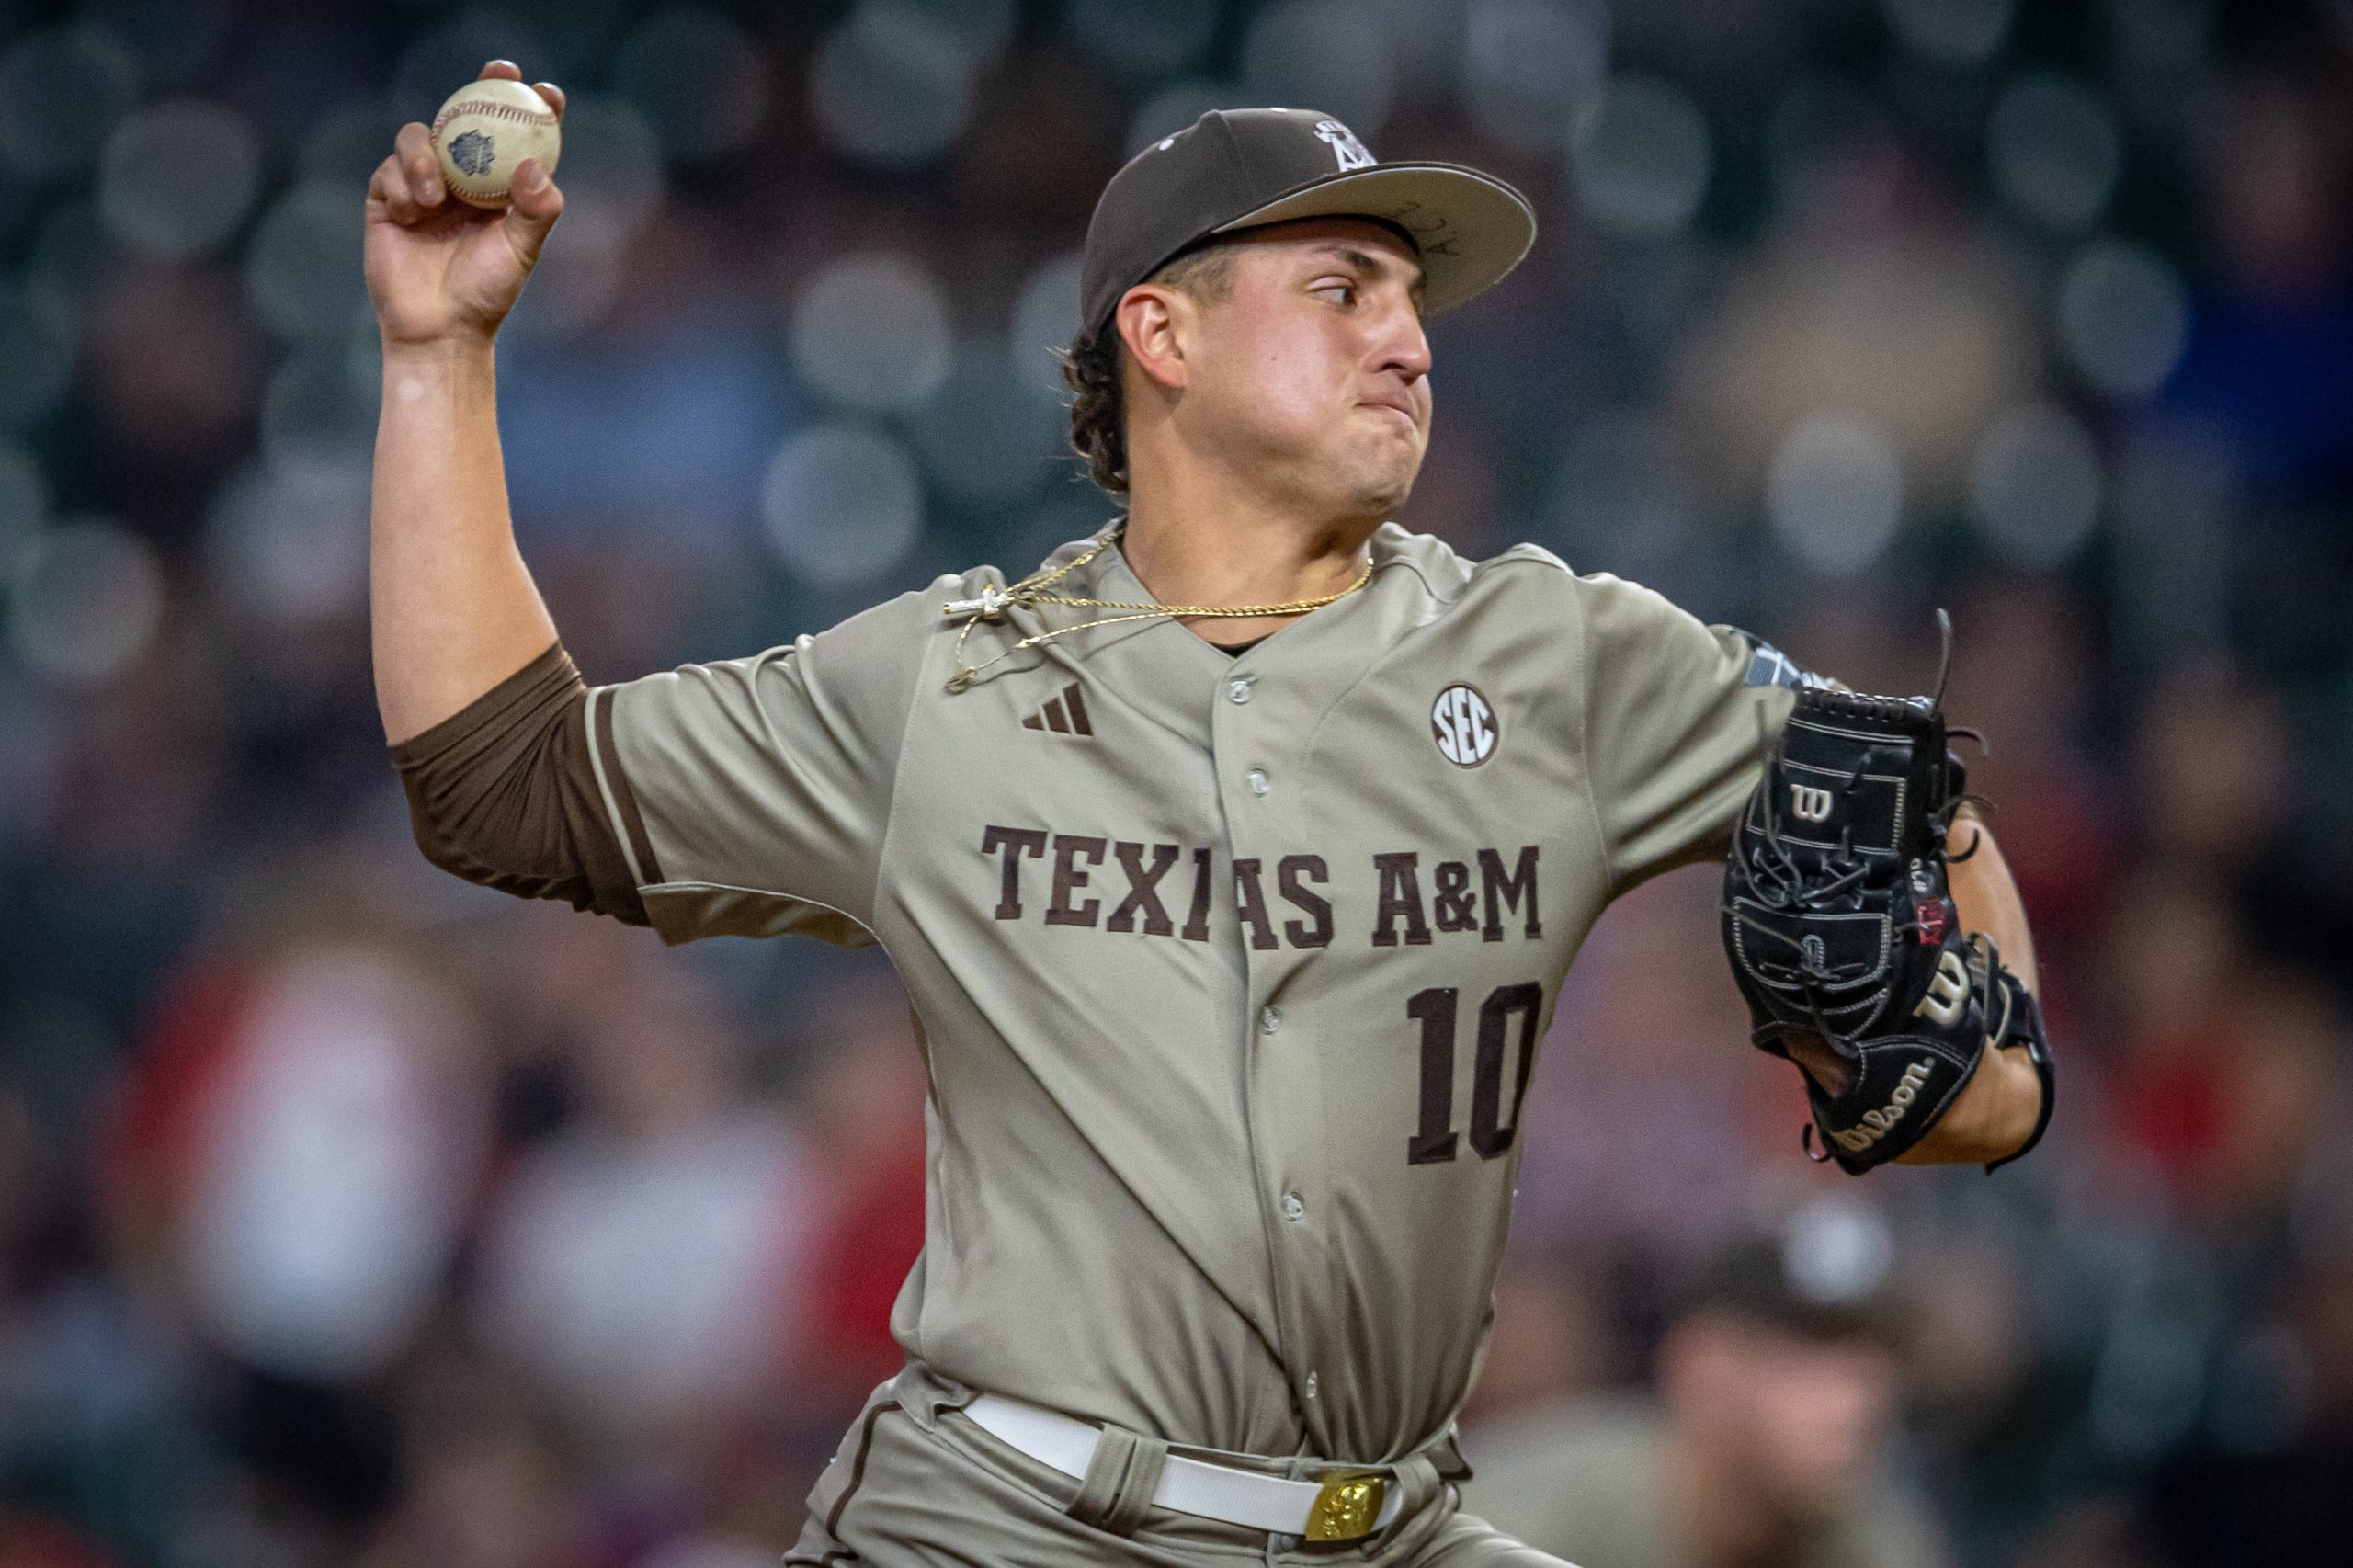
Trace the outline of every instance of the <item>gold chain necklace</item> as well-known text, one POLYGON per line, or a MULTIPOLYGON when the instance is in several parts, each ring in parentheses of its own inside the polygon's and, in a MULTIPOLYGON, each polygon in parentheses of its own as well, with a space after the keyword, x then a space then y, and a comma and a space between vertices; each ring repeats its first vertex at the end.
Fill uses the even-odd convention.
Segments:
POLYGON ((942 613, 967 616, 954 647, 957 668, 948 683, 949 690, 962 690, 983 671, 1004 659, 1069 632, 1145 619, 1190 617, 1259 618, 1299 615, 1327 606, 1365 587, 1373 571, 1370 562, 1356 580, 1336 593, 1278 604, 1237 607, 1181 606, 1108 600, 1049 592, 1053 583, 1086 563, 1124 536, 1124 527, 1057 569, 1036 572, 1006 588, 987 587, 976 597, 948 602, 942 613), (963 647, 972 629, 982 621, 997 619, 1012 605, 1087 608, 1133 612, 1088 620, 1024 637, 978 666, 963 664, 963 647))

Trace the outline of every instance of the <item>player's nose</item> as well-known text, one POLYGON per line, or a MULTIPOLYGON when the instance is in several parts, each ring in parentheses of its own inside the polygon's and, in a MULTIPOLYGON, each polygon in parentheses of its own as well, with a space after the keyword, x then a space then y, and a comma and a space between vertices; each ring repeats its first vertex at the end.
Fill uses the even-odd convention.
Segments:
POLYGON ((1399 373, 1409 384, 1427 375, 1431 368, 1431 351, 1420 315, 1408 298, 1400 296, 1382 312, 1377 342, 1376 369, 1399 373))

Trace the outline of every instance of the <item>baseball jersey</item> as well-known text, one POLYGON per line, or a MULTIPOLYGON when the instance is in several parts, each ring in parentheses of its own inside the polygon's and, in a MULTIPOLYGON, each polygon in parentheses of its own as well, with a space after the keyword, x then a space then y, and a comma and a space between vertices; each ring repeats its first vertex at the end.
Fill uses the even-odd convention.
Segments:
MULTIPOLYGON (((1444 1430, 1477 1370, 1519 1163, 1521 1098, 1563 973, 1595 918, 1615 893, 1675 864, 1720 854, 1756 775, 1760 717, 1778 729, 1795 672, 1740 632, 1705 626, 1653 592, 1523 546, 1480 563, 1391 523, 1372 536, 1368 585, 1232 657, 1165 618, 1084 628, 952 680, 1028 635, 1115 612, 1022 603, 971 628, 943 607, 1005 582, 993 567, 944 579, 784 648, 592 690, 585 733, 647 914, 665 940, 792 932, 885 948, 906 987, 930 1072, 926 1244, 893 1310, 897 1338, 937 1376, 1190 1445, 1370 1463, 1403 1455, 1444 1430)), ((1148 602, 1109 532, 1058 550, 1050 567, 1097 552, 1054 585, 1074 597, 1148 602)))

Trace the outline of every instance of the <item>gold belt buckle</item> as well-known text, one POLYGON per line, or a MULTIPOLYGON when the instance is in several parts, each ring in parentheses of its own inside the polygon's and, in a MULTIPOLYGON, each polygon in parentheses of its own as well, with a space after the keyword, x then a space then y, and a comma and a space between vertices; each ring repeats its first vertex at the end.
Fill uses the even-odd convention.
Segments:
POLYGON ((1343 1471, 1324 1479, 1317 1498, 1310 1509, 1303 1540, 1313 1542, 1346 1541, 1371 1534, 1385 1501, 1390 1478, 1379 1471, 1343 1471))

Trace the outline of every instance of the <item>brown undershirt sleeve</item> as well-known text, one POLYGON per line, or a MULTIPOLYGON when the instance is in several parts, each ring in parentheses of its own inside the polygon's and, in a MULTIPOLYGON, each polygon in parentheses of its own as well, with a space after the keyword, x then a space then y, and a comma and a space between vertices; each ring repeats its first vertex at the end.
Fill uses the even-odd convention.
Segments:
MULTIPOLYGON (((559 900, 633 924, 649 924, 629 860, 607 812, 586 733, 589 689, 559 642, 460 711, 390 750, 407 796, 416 841, 430 862, 467 880, 519 896, 559 900)), ((631 822, 641 869, 647 883, 660 881, 641 827, 631 822)), ((627 820, 634 815, 634 801, 616 769, 610 778, 616 807, 627 820)))

